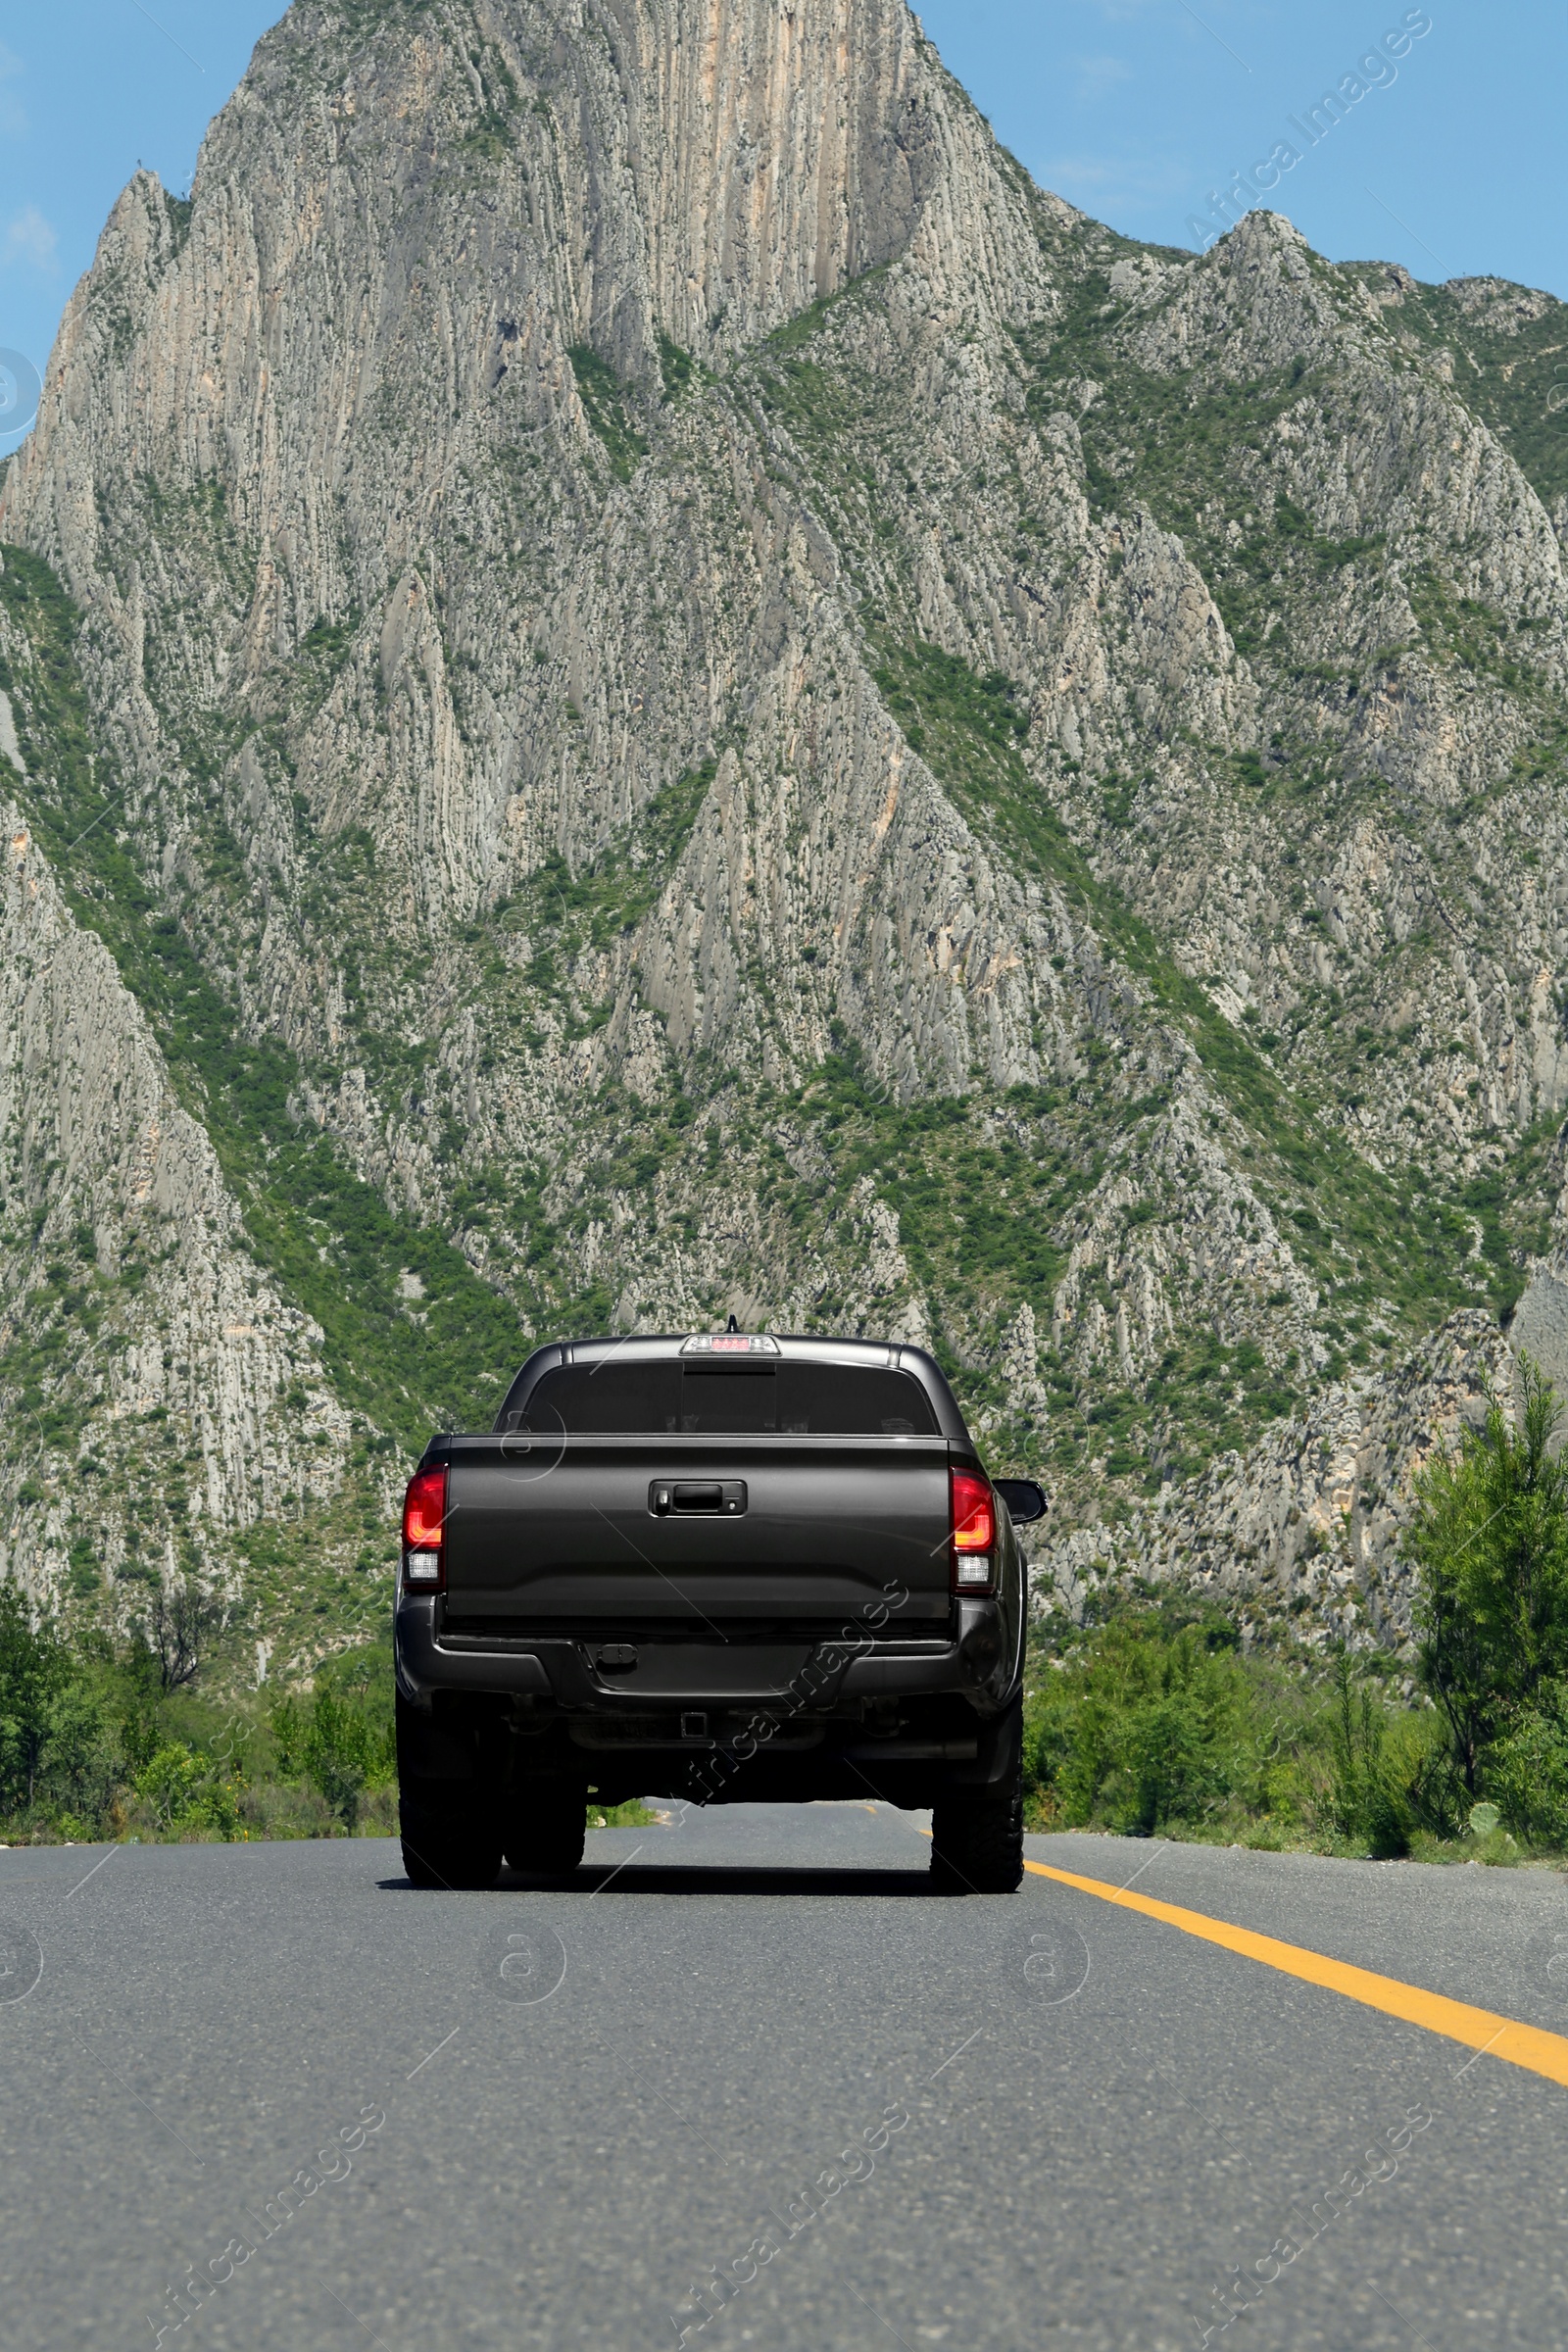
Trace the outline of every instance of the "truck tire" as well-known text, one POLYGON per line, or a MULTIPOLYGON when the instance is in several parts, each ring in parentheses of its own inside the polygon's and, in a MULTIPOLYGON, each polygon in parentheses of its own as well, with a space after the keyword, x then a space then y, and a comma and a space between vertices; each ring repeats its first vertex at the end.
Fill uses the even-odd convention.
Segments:
POLYGON ((580 1788, 561 1789, 547 1787, 526 1791, 521 1808, 514 1813, 505 1833, 505 1857, 510 1868, 518 1875, 555 1880, 569 1880, 582 1861, 585 1843, 586 1796, 580 1788))
POLYGON ((485 1822, 449 1812, 411 1806, 406 1800, 400 1807, 401 1841, 406 1873, 415 1887, 477 1891, 492 1886, 499 1875, 503 1846, 499 1831, 485 1822))
POLYGON ((1023 1875, 1022 1781, 1014 1784, 1003 1801, 969 1802, 955 1799, 939 1803, 933 1808, 931 1872, 934 1886, 946 1893, 1009 1893, 1017 1889, 1023 1875))

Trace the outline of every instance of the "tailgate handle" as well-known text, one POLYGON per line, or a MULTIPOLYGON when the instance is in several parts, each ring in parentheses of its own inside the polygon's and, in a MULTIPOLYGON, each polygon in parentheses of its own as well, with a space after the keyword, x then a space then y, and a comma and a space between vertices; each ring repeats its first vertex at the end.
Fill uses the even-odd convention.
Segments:
POLYGON ((747 1487, 744 1481, 710 1482, 681 1482, 654 1481, 650 1488, 649 1510, 655 1516, 677 1515, 730 1516, 743 1513, 747 1505, 747 1487))

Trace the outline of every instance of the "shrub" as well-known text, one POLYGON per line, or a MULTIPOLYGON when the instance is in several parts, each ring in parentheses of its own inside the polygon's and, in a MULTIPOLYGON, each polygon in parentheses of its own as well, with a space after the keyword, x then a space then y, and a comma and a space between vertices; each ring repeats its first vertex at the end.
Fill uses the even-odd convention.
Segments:
POLYGON ((47 1626, 33 1627, 22 1590, 10 1581, 0 1583, 0 1806, 8 1811, 32 1805, 54 1707, 72 1677, 72 1662, 69 1650, 47 1626))
POLYGON ((149 1804, 158 1828, 166 1834, 180 1837, 216 1837, 226 1841, 235 1838, 238 1818, 235 1787, 216 1776, 211 1758, 198 1755, 185 1745, 171 1741, 160 1746, 135 1779, 135 1792, 149 1804))
POLYGON ((1173 1826, 1200 1829, 1234 1796, 1254 1791, 1264 1769, 1266 1728, 1247 1667, 1234 1651, 1234 1629, 1190 1625, 1173 1632, 1153 1613, 1121 1617, 1092 1636, 1079 1658, 1052 1674, 1026 1710, 1026 1777, 1053 1796, 1058 1817, 1067 1826, 1100 1825, 1122 1834, 1150 1836, 1173 1826))
POLYGON ((1562 1694, 1568 1682, 1568 1465, 1552 1450, 1562 1414, 1553 1391, 1529 1358, 1521 1358, 1522 1408, 1515 1424, 1494 1397, 1483 1430, 1465 1433, 1456 1456, 1436 1455, 1416 1483, 1416 1510, 1405 1542, 1419 1574, 1418 1600, 1422 1675, 1447 1725, 1453 1767, 1471 1800, 1490 1793, 1494 1777, 1502 1808, 1531 1809, 1526 1757, 1548 1758, 1566 1733, 1562 1694))
POLYGON ((310 1703, 287 1696, 272 1707, 270 1722, 277 1751, 277 1769, 283 1780, 304 1777, 351 1836, 357 1833, 366 1792, 387 1786, 396 1775, 390 1652, 384 1643, 348 1653, 319 1670, 310 1703))
POLYGON ((328 1686, 317 1690, 302 1745, 302 1758, 306 1775, 352 1837, 357 1827, 361 1796, 376 1761, 376 1743, 368 1718, 328 1686))
POLYGON ((1486 1776, 1488 1788, 1506 1822, 1520 1836, 1538 1844, 1568 1847, 1568 1690, 1557 1685, 1544 1708, 1523 1708, 1488 1755, 1486 1776))
POLYGON ((1319 1808, 1321 1820, 1339 1838, 1378 1858, 1406 1857, 1419 1827, 1441 1832, 1453 1827, 1452 1808, 1446 1800, 1446 1757, 1442 1730, 1420 1714, 1394 1715, 1366 1682, 1354 1689, 1348 1658, 1337 1659, 1335 1704, 1328 1728, 1329 1785, 1319 1808))

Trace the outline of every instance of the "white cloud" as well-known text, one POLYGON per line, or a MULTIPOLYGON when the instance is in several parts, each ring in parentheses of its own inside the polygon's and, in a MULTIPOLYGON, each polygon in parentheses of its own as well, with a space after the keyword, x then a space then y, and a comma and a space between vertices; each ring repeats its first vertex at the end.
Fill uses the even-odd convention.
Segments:
POLYGON ((1095 101, 1105 95, 1108 91, 1132 78, 1132 70, 1123 59, 1110 55, 1091 55, 1074 58, 1073 63, 1078 77, 1077 94, 1080 100, 1095 101))
POLYGON ((30 203, 7 224, 3 244, 0 248, 0 266, 8 267, 21 261, 44 272, 52 272, 57 263, 58 240, 55 228, 30 203))
POLYGON ((1034 174, 1043 186, 1086 206, 1098 203, 1106 207, 1149 202, 1185 194, 1194 181, 1191 165, 1176 157, 1079 154, 1047 160, 1034 174))

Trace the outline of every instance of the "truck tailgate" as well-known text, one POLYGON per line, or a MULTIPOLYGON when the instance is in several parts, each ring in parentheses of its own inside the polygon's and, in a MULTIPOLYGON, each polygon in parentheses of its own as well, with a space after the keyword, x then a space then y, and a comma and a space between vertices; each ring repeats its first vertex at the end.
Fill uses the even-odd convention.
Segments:
POLYGON ((815 1633, 860 1624, 882 1605, 899 1632, 930 1634, 949 1620, 949 1445, 945 1437, 657 1436, 644 1437, 454 1438, 438 1443, 426 1459, 449 1461, 446 1619, 456 1629, 608 1633, 644 1627, 694 1640, 794 1625, 815 1633))

